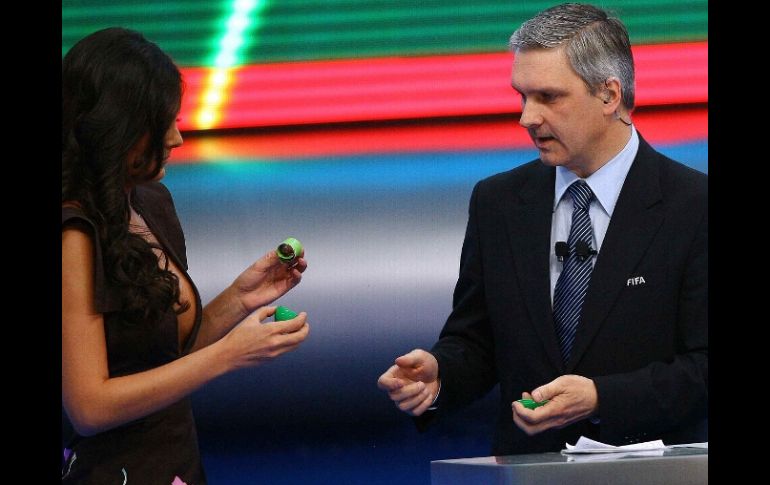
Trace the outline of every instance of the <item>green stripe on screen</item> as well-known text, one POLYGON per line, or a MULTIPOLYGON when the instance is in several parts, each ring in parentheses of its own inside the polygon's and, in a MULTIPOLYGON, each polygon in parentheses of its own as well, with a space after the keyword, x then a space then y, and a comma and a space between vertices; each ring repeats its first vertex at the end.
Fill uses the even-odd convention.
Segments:
MULTIPOLYGON (((258 33, 247 39, 239 62, 247 64, 270 62, 392 56, 427 55, 447 53, 497 52, 506 50, 508 37, 516 27, 539 11, 556 3, 552 1, 446 0, 282 0, 269 3, 260 13, 258 33)), ((180 1, 120 0, 63 0, 62 5, 62 55, 79 39, 100 28, 119 25, 137 30, 158 44, 182 66, 211 66, 232 1, 192 0, 180 1)), ((633 44, 647 44, 704 40, 708 38, 708 2, 704 0, 616 0, 597 3, 616 13, 628 26, 633 44)))

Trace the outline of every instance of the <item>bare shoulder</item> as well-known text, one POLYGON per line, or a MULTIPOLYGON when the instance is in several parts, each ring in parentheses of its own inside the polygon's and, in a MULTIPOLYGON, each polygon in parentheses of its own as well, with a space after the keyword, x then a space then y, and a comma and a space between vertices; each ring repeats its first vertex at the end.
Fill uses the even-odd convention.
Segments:
POLYGON ((93 264, 94 250, 94 245, 88 233, 76 227, 64 227, 62 231, 62 310, 65 314, 85 312, 89 314, 96 313, 94 307, 94 268, 93 264))
POLYGON ((80 227, 76 226, 66 226, 62 228, 62 252, 63 264, 66 258, 81 256, 88 256, 89 262, 92 257, 94 249, 94 245, 90 234, 80 227))

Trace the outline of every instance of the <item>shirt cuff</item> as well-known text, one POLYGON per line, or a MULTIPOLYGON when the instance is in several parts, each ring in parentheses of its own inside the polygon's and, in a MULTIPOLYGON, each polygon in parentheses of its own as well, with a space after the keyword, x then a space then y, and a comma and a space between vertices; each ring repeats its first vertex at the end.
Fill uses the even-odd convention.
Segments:
POLYGON ((435 397, 431 404, 431 406, 426 410, 436 410, 437 408, 436 402, 437 402, 441 389, 441 383, 439 380, 439 386, 435 397))

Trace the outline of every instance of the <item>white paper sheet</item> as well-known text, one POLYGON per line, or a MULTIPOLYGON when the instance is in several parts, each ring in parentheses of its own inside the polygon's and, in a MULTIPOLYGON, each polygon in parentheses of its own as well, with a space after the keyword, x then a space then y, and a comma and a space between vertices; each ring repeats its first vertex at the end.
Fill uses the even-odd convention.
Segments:
POLYGON ((666 447, 661 440, 657 440, 641 443, 619 446, 610 445, 603 443, 581 436, 575 445, 571 445, 565 442, 566 448, 561 452, 565 454, 587 454, 610 453, 625 453, 639 451, 666 450, 666 447))
POLYGON ((657 450, 631 451, 612 453, 585 453, 569 454, 563 451, 563 454, 566 458, 567 462, 605 461, 616 460, 631 458, 656 457, 664 456, 665 452, 665 449, 659 449, 657 450))
POLYGON ((691 448, 708 449, 708 442, 701 442, 697 443, 679 444, 670 445, 667 447, 672 448, 691 448))

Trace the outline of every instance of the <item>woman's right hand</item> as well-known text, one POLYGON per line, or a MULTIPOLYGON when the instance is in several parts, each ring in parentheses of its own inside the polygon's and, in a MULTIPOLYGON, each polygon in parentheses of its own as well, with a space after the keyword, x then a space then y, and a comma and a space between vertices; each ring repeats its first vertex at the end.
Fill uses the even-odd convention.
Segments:
POLYGON ((309 326, 306 322, 307 314, 303 311, 295 318, 283 321, 262 323, 263 320, 273 315, 277 307, 265 306, 259 308, 235 327, 222 339, 221 343, 224 347, 225 353, 231 361, 233 369, 256 366, 274 359, 282 354, 296 349, 305 339, 309 333, 309 326))

